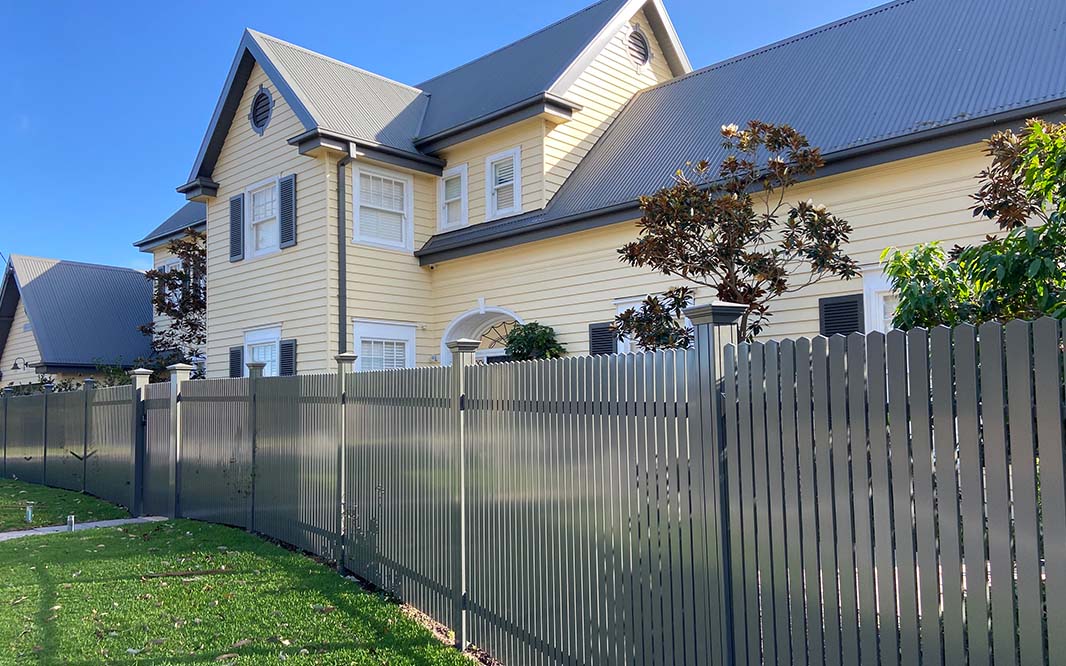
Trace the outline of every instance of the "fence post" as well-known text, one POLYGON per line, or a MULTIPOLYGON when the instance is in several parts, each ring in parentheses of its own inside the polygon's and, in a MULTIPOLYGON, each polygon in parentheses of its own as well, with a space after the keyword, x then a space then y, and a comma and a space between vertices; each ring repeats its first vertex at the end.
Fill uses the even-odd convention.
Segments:
POLYGON ((266 362, 252 361, 247 363, 249 382, 250 446, 250 466, 249 481, 250 485, 246 521, 246 530, 254 533, 255 507, 257 428, 257 390, 259 381, 262 377, 266 362))
POLYGON ((465 437, 464 420, 465 402, 465 368, 474 362, 474 353, 480 345, 480 341, 469 339, 448 341, 447 346, 452 353, 451 382, 450 398, 454 417, 455 449, 457 473, 453 497, 453 541, 455 545, 452 555, 453 616, 456 648, 462 650, 466 648, 466 595, 467 591, 466 538, 466 520, 465 437))
POLYGON ((131 464, 131 483, 130 512, 132 516, 141 516, 143 504, 144 466, 146 442, 145 395, 147 386, 153 373, 150 369, 139 368, 131 371, 130 375, 132 380, 132 406, 133 434, 131 464))
POLYGON ((91 392, 95 390, 96 386, 96 381, 92 377, 83 379, 83 396, 84 400, 83 423, 83 449, 81 457, 82 467, 82 493, 87 492, 87 473, 88 447, 91 431, 91 392))
POLYGON ((357 353, 347 352, 334 356, 337 364, 338 417, 337 484, 336 544, 335 548, 336 566, 338 573, 344 573, 346 524, 346 475, 347 455, 346 388, 346 377, 357 358, 357 353))
POLYGON ((7 460, 8 432, 9 432, 8 417, 8 406, 9 400, 14 390, 12 387, 5 387, 2 392, 3 396, 4 423, 3 442, 3 477, 8 479, 7 460))
POLYGON ((694 468, 704 470, 697 480, 703 487, 706 521, 704 532, 712 562, 708 568, 710 600, 707 618, 698 618, 697 622, 706 621, 709 626, 709 642, 712 650, 711 663, 718 666, 735 663, 733 639, 731 574, 728 511, 729 495, 726 472, 726 454, 724 418, 721 389, 724 373, 723 355, 726 347, 737 342, 738 332, 737 322, 747 308, 743 305, 716 302, 691 308, 684 311, 694 327, 695 371, 690 373, 690 389, 701 431, 703 446, 694 446, 692 452, 694 468))
POLYGON ((41 485, 47 485, 47 469, 48 453, 47 449, 48 435, 48 408, 49 396, 54 390, 54 384, 46 384, 42 386, 43 395, 42 434, 42 468, 41 485))
POLYGON ((169 479, 171 491, 169 498, 168 517, 175 518, 180 517, 181 507, 180 488, 181 476, 181 387, 183 382, 189 381, 195 368, 188 364, 181 363, 168 366, 167 369, 170 373, 171 392, 170 397, 170 442, 171 454, 169 462, 169 479))

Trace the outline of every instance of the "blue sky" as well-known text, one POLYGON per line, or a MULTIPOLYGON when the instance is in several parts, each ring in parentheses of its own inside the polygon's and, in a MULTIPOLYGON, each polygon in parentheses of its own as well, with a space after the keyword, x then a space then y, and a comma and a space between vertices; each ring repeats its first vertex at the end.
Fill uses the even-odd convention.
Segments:
MULTIPOLYGON (((405 83, 417 83, 519 38, 590 4, 593 0, 544 0, 500 3, 481 0, 370 2, 187 1, 180 4, 145 2, 0 1, 0 150, 0 253, 15 253, 146 268, 151 260, 130 245, 185 202, 173 189, 185 182, 243 30, 248 26, 405 83)), ((718 0, 664 0, 694 67, 699 68, 873 6, 878 0, 764 0, 756 5, 718 0)))

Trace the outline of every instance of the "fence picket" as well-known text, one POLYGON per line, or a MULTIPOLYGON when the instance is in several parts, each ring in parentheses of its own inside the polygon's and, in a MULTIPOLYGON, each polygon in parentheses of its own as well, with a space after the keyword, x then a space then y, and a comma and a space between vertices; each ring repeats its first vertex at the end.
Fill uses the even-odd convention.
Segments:
POLYGON ((1036 472, 1038 457, 1034 428, 1033 351, 1031 340, 1031 326, 1028 322, 1014 321, 1005 326, 1006 358, 1017 360, 1007 365, 1008 421, 1009 425, 1011 494, 1013 501, 1014 538, 1017 579, 1017 610, 1019 655, 1022 666, 1045 664, 1043 614, 1040 604, 1025 601, 1041 599, 1041 558, 1039 550, 1039 532, 1037 499, 1038 487, 1036 472))
POLYGON ((1062 346, 1065 342, 1059 321, 1049 318, 1043 318, 1033 323, 1036 425, 1038 446, 1041 453, 1039 476, 1044 558, 1047 640, 1049 663, 1060 665, 1066 663, 1066 632, 1057 630, 1066 625, 1066 470, 1062 395, 1064 380, 1062 346))
POLYGON ((818 540, 818 511, 813 426, 812 361, 811 344, 809 340, 801 338, 796 343, 797 383, 796 387, 799 455, 799 481, 802 511, 804 579, 805 600, 807 611, 807 649, 809 663, 816 666, 825 664, 825 648, 821 609, 822 605, 818 540))
POLYGON ((768 525, 771 509, 768 494, 767 423, 766 391, 770 381, 767 368, 767 348, 765 344, 756 342, 751 345, 751 419, 752 423, 751 454, 752 495, 754 500, 749 527, 754 535, 756 557, 753 561, 755 576, 753 583, 757 586, 757 614, 756 618, 761 636, 762 658, 763 663, 778 664, 774 623, 774 607, 772 555, 768 525))
POLYGON ((834 508, 837 532, 835 542, 840 605, 841 637, 841 656, 843 664, 859 664, 859 641, 852 510, 853 496, 850 461, 852 453, 848 428, 848 376, 846 372, 846 338, 840 334, 829 339, 829 369, 831 446, 834 508))
POLYGON ((794 340, 786 340, 781 343, 780 350, 782 437, 784 488, 783 504, 784 508, 787 555, 786 571, 788 579, 788 595, 790 615, 790 653, 792 662, 798 666, 806 666, 807 660, 806 631, 806 618, 803 587, 803 556, 802 549, 800 479, 798 448, 801 444, 797 437, 796 364, 796 348, 794 340))
POLYGON ((832 468, 832 451, 829 432, 830 422, 829 397, 828 342, 826 338, 819 336, 812 341, 812 383, 814 418, 815 479, 818 511, 818 533, 820 580, 822 588, 823 627, 825 646, 825 662, 827 666, 839 666, 841 662, 841 634, 837 563, 835 546, 837 539, 834 528, 834 498, 832 468))

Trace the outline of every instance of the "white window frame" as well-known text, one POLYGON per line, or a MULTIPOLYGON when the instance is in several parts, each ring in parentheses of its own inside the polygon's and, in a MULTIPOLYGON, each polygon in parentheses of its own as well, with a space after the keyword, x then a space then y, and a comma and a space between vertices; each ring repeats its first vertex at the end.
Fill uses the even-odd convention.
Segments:
POLYGON ((468 207, 468 164, 463 164, 444 171, 438 185, 438 201, 439 205, 438 228, 441 231, 451 230, 467 226, 469 222, 468 207), (460 178, 461 187, 460 202, 460 219, 458 223, 449 224, 447 220, 447 208, 445 198, 445 181, 456 176, 460 178))
MULTIPOLYGON (((170 257, 158 264, 155 268, 156 272, 167 273, 176 269, 180 270, 182 266, 182 261, 176 257, 170 257)), ((176 305, 175 301, 172 300, 172 293, 168 291, 166 295, 172 305, 176 305)), ((178 299, 180 302, 180 294, 178 299)))
POLYGON ((520 213, 522 209, 521 146, 517 146, 513 148, 487 157, 485 163, 485 198, 486 221, 514 215, 520 213), (514 164, 514 204, 511 208, 498 210, 494 206, 494 188, 492 167, 493 163, 509 157, 512 159, 514 164))
POLYGON ((640 34, 644 39, 648 46, 648 59, 644 64, 639 64, 629 58, 630 65, 639 73, 645 73, 649 72, 655 59, 653 43, 647 32, 638 24, 632 23, 627 25, 628 29, 625 32, 624 39, 625 41, 624 46, 627 57, 629 54, 629 45, 628 41, 631 34, 635 32, 640 34))
POLYGON ((362 359, 359 355, 364 340, 399 341, 404 342, 406 352, 405 367, 414 367, 416 363, 416 337, 417 325, 409 322, 390 321, 369 319, 353 318, 353 351, 358 355, 354 367, 356 372, 362 371, 362 359))
MULTIPOLYGON (((637 309, 652 293, 642 295, 621 297, 614 299, 616 316, 631 308, 637 309)), ((642 351, 634 343, 631 338, 624 336, 618 338, 616 342, 617 348, 617 353, 622 354, 642 351)), ((683 316, 683 322, 686 327, 692 328, 691 320, 687 316, 683 316)), ((693 302, 690 307, 694 306, 697 301, 693 296, 693 302)), ((654 294, 661 296, 661 292, 654 294)))
POLYGON ((413 252, 413 238, 414 234, 413 213, 413 179, 409 174, 370 166, 356 164, 352 171, 353 227, 353 243, 380 248, 413 252), (405 185, 404 194, 404 210, 403 240, 399 243, 392 243, 376 238, 369 238, 362 235, 360 231, 361 185, 360 180, 363 173, 396 180, 403 181, 405 185))
POLYGON ((889 326, 885 325, 883 320, 884 306, 884 297, 893 293, 890 281, 879 266, 865 269, 862 276, 865 329, 867 333, 875 331, 886 333, 891 330, 889 326))
POLYGON ((280 325, 271 327, 254 329, 246 331, 244 337, 243 366, 241 375, 245 377, 249 376, 247 364, 253 361, 250 350, 253 345, 259 345, 269 343, 274 343, 277 360, 276 373, 268 373, 266 368, 264 368, 264 376, 277 376, 280 372, 280 352, 281 330, 280 325))
POLYGON ((275 254, 281 251, 280 242, 280 200, 279 177, 273 177, 254 184, 245 189, 244 197, 245 254, 247 259, 254 259, 275 254), (272 247, 264 250, 256 251, 253 218, 253 194, 273 186, 275 190, 275 201, 274 220, 278 230, 277 237, 279 241, 272 247))

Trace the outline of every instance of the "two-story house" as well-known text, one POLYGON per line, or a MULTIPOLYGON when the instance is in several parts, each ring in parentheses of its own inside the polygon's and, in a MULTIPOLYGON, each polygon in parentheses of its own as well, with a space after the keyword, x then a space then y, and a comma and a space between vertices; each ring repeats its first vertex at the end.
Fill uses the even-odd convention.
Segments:
POLYGON ((967 213, 976 175, 986 163, 980 140, 1035 115, 1057 119, 1066 108, 1066 5, 1056 0, 900 0, 693 72, 661 0, 604 0, 514 43, 427 81, 408 86, 249 29, 242 39, 183 194, 206 205, 208 248, 208 375, 239 375, 249 360, 266 361, 269 375, 331 370, 338 351, 356 351, 360 370, 450 362, 445 342, 461 337, 482 339, 481 357, 502 354, 501 338, 514 323, 537 321, 554 327, 571 353, 602 352, 617 348, 602 326, 635 300, 678 282, 621 264, 615 250, 636 236, 637 197, 664 187, 687 161, 722 159, 719 127, 752 119, 791 124, 822 148, 828 167, 790 195, 827 204, 855 227, 848 251, 868 269, 862 280, 825 282, 775 302, 768 338, 884 328, 892 312, 891 295, 877 265, 882 249, 927 241, 972 242, 995 230, 967 213))

